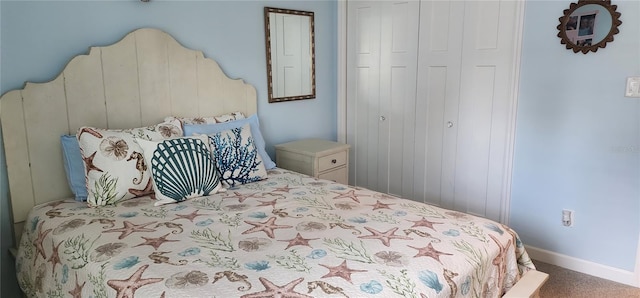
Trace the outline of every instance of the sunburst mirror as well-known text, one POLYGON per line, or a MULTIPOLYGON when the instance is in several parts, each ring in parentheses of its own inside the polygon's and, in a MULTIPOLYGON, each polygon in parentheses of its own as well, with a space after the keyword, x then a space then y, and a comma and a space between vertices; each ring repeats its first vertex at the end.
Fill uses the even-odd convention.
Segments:
POLYGON ((586 55, 589 52, 595 52, 600 48, 605 48, 608 42, 613 42, 615 34, 619 33, 619 27, 622 23, 620 20, 621 13, 616 11, 618 5, 612 5, 610 0, 580 0, 576 3, 571 3, 569 8, 564 10, 564 15, 559 18, 560 24, 556 27, 559 31, 557 35, 561 40, 561 44, 565 44, 567 49, 571 49, 576 53, 581 52, 586 55))

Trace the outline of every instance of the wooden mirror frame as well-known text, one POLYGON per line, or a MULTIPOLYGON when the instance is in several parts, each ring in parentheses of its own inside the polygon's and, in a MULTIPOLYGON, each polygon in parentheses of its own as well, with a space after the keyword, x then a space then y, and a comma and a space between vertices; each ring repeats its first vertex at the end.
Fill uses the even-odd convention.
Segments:
POLYGON ((579 0, 578 3, 571 3, 569 8, 563 11, 563 16, 559 18, 560 24, 556 27, 559 31, 557 35, 561 40, 561 44, 566 44, 566 49, 570 49, 577 53, 581 51, 584 55, 591 51, 595 52, 600 48, 605 48, 608 42, 613 42, 615 34, 620 33, 618 28, 622 23, 620 20, 621 13, 616 11, 618 5, 612 5, 610 0, 579 0), (612 20, 612 24, 610 30, 604 38, 596 43, 588 45, 580 45, 573 43, 567 35, 566 28, 571 15, 579 8, 591 4, 602 6, 604 10, 610 14, 612 20))
POLYGON ((314 12, 275 8, 271 7, 264 7, 265 32, 267 69, 268 91, 268 99, 269 103, 308 99, 312 99, 316 97, 315 60, 315 47, 314 12), (273 37, 271 34, 271 22, 270 18, 272 13, 297 15, 309 17, 310 25, 309 39, 310 41, 310 78, 310 93, 306 94, 300 94, 285 96, 277 96, 274 93, 274 76, 272 75, 274 70, 274 65, 272 49, 272 43, 273 37))

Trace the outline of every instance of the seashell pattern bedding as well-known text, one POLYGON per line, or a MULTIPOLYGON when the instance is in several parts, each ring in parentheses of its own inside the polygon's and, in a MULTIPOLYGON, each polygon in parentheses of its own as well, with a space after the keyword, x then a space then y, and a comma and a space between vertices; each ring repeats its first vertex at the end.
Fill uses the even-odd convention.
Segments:
POLYGON ((226 192, 167 205, 154 206, 154 199, 143 197, 120 202, 115 206, 89 208, 86 204, 72 199, 35 206, 27 219, 16 262, 20 286, 28 297, 269 297, 286 297, 499 297, 517 281, 523 273, 534 268, 517 234, 508 227, 493 221, 367 190, 317 179, 277 168, 269 171, 267 179, 230 188, 226 192))

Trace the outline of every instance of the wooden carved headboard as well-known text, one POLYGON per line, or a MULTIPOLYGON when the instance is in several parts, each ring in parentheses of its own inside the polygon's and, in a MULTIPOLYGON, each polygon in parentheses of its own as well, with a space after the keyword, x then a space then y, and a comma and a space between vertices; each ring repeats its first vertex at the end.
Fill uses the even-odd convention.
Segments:
POLYGON ((169 35, 159 30, 146 28, 133 31, 115 44, 104 47, 91 47, 88 55, 75 56, 54 80, 46 83, 26 83, 25 88, 8 92, 0 98, 0 118, 2 129, 16 238, 20 238, 24 222, 30 209, 41 203, 72 197, 65 175, 59 136, 66 134, 74 134, 81 125, 109 128, 131 128, 159 123, 167 116, 210 116, 236 111, 250 115, 257 112, 256 89, 239 79, 233 80, 226 76, 215 61, 204 57, 203 53, 185 48, 169 35))

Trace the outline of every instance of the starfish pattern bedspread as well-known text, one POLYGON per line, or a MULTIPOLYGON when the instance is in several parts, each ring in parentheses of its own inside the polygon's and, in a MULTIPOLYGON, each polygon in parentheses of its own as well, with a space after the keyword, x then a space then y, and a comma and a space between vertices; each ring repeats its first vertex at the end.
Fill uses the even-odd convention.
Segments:
POLYGON ((493 221, 364 189, 317 179, 281 169, 275 169, 268 172, 268 179, 239 186, 226 192, 173 204, 154 207, 152 198, 146 197, 124 201, 115 206, 90 208, 84 203, 68 199, 37 206, 30 212, 19 247, 16 265, 20 286, 28 297, 348 297, 499 297, 515 283, 524 272, 534 267, 516 233, 508 227, 493 221))

